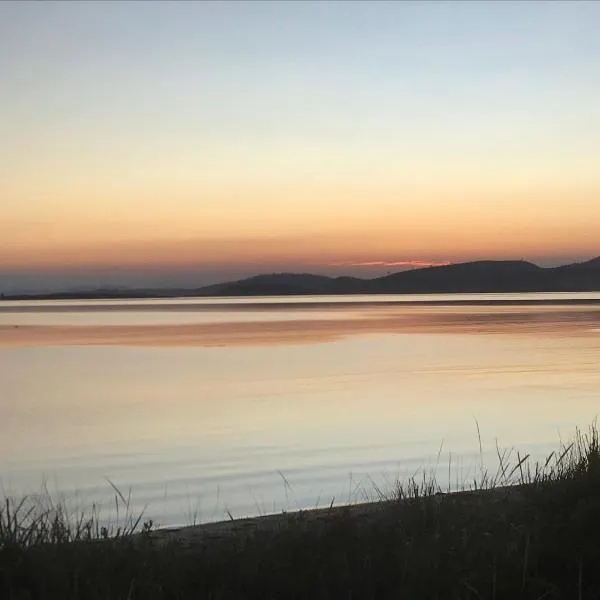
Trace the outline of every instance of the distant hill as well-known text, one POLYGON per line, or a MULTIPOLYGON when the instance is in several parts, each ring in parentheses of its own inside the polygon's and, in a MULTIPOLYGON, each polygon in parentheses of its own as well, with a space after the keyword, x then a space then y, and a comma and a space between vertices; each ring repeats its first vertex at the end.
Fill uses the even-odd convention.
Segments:
POLYGON ((580 263, 575 263, 554 268, 548 270, 551 283, 558 290, 596 291, 600 289, 600 256, 588 261, 580 263))
POLYGON ((538 291, 546 270, 531 263, 523 261, 477 261, 443 266, 418 269, 402 272, 379 278, 373 281, 373 285, 376 291, 388 293, 473 293, 519 291, 538 291))
POLYGON ((529 292, 556 291, 600 291, 600 257, 589 261, 553 268, 543 268, 527 261, 479 261, 415 269, 372 279, 365 279, 346 277, 330 277, 300 274, 271 274, 197 289, 198 295, 220 295, 224 296, 255 295, 348 294, 352 293, 375 294, 475 293, 529 292))
POLYGON ((104 290, 31 295, 8 295, 4 299, 46 298, 50 299, 163 297, 304 295, 382 294, 470 293, 600 291, 600 256, 589 261, 550 268, 543 268, 527 261, 478 261, 415 269, 371 279, 364 279, 352 277, 331 277, 309 274, 280 273, 259 275, 245 279, 192 289, 170 289, 104 290))
POLYGON ((360 293, 364 288, 366 281, 361 279, 349 277, 331 277, 308 274, 279 273, 281 274, 260 275, 232 282, 213 285, 202 288, 197 291, 202 295, 231 295, 235 296, 244 295, 262 295, 321 294, 360 293))

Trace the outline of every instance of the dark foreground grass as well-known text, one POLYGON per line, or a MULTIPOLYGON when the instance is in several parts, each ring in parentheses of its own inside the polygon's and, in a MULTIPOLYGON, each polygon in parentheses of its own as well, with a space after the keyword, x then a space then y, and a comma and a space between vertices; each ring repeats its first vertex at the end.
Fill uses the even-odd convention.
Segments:
POLYGON ((95 517, 70 520, 58 506, 42 510, 37 503, 7 503, 0 511, 0 599, 171 599, 188 598, 227 599, 488 599, 600 599, 600 446, 595 425, 542 464, 530 465, 526 457, 516 456, 511 465, 508 455, 499 453, 499 470, 492 478, 483 473, 474 491, 442 495, 432 479, 413 480, 395 490, 394 497, 368 506, 297 513, 253 522, 252 527, 198 528, 174 536, 155 532, 132 519, 125 528, 111 532, 97 526, 95 517))

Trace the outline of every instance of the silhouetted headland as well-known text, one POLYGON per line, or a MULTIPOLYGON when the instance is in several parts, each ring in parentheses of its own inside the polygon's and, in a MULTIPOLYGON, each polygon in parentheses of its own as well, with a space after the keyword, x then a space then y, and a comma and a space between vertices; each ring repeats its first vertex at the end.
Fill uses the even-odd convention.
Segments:
POLYGON ((571 292, 600 291, 600 257, 584 262, 544 268, 527 261, 478 261, 415 269, 370 279, 346 276, 334 277, 310 274, 279 273, 259 275, 240 280, 193 288, 99 289, 94 290, 32 294, 5 294, 4 299, 69 299, 226 296, 325 295, 366 294, 417 294, 472 293, 547 292, 571 292))

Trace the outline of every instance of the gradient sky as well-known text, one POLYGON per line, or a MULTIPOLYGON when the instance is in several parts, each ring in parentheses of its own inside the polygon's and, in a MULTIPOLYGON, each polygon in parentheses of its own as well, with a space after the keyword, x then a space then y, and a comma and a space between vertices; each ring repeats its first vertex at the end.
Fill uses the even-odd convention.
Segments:
POLYGON ((414 264, 490 258, 525 258, 546 265, 600 255, 600 3, 596 2, 48 2, 1 2, 0 8, 0 275, 7 284, 39 282, 181 281, 204 282, 275 270, 373 274, 414 264))

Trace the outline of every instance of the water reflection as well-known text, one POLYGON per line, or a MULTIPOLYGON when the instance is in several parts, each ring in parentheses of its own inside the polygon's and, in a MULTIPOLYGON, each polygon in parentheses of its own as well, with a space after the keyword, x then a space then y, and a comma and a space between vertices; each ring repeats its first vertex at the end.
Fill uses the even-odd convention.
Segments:
POLYGON ((99 314, 107 318, 98 322, 98 314, 92 315, 91 321, 86 311, 54 314, 41 313, 45 324, 36 324, 39 314, 13 312, 4 314, 0 326, 0 346, 19 346, 106 345, 115 346, 219 346, 325 342, 360 334, 399 333, 509 333, 513 335, 527 333, 573 335, 595 333, 600 323, 600 306, 468 306, 405 306, 385 307, 377 305, 354 308, 337 308, 326 311, 320 307, 300 312, 294 310, 275 313, 249 311, 243 320, 238 313, 195 313, 191 315, 185 312, 141 313, 145 324, 139 324, 139 315, 127 311, 99 314))
POLYGON ((18 327, 30 336, 28 344, 7 342, 22 314, 9 313, 16 322, 0 330, 0 376, 4 390, 0 398, 0 479, 4 488, 27 492, 38 489, 44 475, 51 486, 65 492, 76 489, 94 501, 113 498, 106 476, 126 490, 132 486, 134 501, 163 523, 182 523, 197 507, 203 520, 224 518, 226 509, 238 516, 359 499, 371 488, 370 477, 381 483, 425 465, 435 466, 441 443, 440 479, 447 478, 448 454, 452 453, 453 481, 470 477, 479 462, 475 417, 479 422, 488 459, 493 462, 496 441, 542 454, 576 426, 588 424, 598 412, 600 344, 598 308, 592 306, 414 307, 379 306, 344 309, 331 319, 320 305, 318 319, 297 319, 281 311, 262 322, 239 321, 239 312, 231 312, 231 322, 128 326, 69 325, 18 327), (81 347, 73 344, 89 338, 96 335, 97 346, 81 347), (284 474, 294 492, 286 488, 279 472, 284 474), (207 347, 210 339, 224 347, 207 347))

